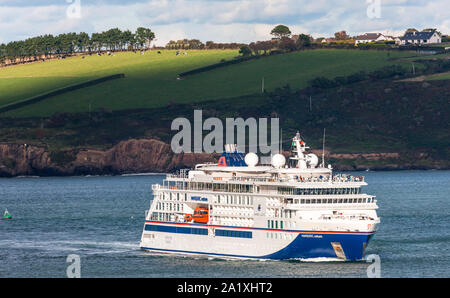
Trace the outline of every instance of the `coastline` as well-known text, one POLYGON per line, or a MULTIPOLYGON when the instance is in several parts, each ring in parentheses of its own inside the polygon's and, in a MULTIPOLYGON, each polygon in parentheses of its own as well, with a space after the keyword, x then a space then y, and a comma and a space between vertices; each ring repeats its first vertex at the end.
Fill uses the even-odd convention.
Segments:
MULTIPOLYGON (((217 154, 199 153, 201 154, 187 153, 174 154, 167 143, 154 139, 133 139, 121 142, 107 150, 91 149, 87 148, 81 149, 65 149, 56 154, 52 153, 44 146, 8 143, 0 143, 0 177, 32 177, 73 176, 134 176, 155 175, 171 173, 183 168, 192 168, 196 163, 217 162, 217 154)), ((397 153, 393 152, 387 153, 338 153, 334 154, 327 151, 325 155, 326 162, 331 164, 334 170, 339 172, 358 171, 442 170, 450 170, 450 162, 445 160, 436 160, 426 153, 397 153)))

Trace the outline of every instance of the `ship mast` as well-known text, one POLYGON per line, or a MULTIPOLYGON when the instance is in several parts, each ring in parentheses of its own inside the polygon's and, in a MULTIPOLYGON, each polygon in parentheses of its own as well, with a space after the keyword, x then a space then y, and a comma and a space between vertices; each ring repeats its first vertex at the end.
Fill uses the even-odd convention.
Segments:
POLYGON ((289 159, 298 161, 296 167, 302 169, 308 168, 307 167, 304 152, 310 147, 306 147, 305 142, 301 139, 300 134, 298 131, 295 136, 292 140, 292 144, 293 150, 291 151, 297 154, 289 159))

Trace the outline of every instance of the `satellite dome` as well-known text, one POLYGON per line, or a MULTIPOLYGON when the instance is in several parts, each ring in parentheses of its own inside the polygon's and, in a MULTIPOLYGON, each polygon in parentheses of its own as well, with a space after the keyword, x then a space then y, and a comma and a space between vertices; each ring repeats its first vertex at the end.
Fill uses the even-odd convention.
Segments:
POLYGON ((253 153, 249 153, 247 154, 246 155, 244 160, 247 165, 247 166, 252 167, 256 166, 258 163, 259 159, 257 154, 253 153))
POLYGON ((307 154, 306 156, 306 160, 309 165, 311 168, 315 168, 318 164, 318 160, 319 162, 317 155, 310 153, 312 154, 307 154))
POLYGON ((272 156, 272 165, 277 168, 281 168, 282 167, 285 165, 286 161, 285 157, 281 154, 276 154, 272 156))

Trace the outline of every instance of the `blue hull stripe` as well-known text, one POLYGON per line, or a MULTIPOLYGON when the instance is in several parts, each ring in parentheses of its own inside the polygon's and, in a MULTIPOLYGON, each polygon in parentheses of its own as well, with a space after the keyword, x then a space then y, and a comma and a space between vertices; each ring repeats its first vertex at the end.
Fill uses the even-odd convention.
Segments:
POLYGON ((298 233, 321 234, 329 234, 350 235, 372 235, 376 232, 357 232, 329 231, 316 231, 294 230, 277 229, 265 228, 243 227, 232 226, 216 225, 197 224, 187 223, 170 222, 152 221, 145 221, 145 223, 152 224, 180 225, 194 226, 199 227, 227 228, 234 229, 257 230, 262 231, 283 232, 294 233, 298 233))

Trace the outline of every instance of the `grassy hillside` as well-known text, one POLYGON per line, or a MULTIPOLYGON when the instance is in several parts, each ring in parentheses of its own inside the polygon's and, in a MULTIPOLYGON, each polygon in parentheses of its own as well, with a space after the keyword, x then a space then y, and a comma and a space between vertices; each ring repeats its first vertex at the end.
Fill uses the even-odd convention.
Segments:
POLYGON ((78 113, 101 108, 114 110, 163 107, 170 103, 187 103, 215 99, 220 99, 258 93, 261 89, 261 79, 265 78, 265 87, 268 91, 287 84, 294 88, 306 87, 308 81, 318 76, 333 77, 347 75, 363 70, 371 71, 393 63, 400 64, 405 63, 393 58, 410 57, 412 53, 396 52, 345 50, 329 49, 297 52, 289 54, 267 57, 238 64, 187 77, 182 80, 175 80, 178 73, 206 65, 218 62, 222 59, 231 59, 237 55, 237 51, 188 51, 188 55, 175 56, 175 51, 162 51, 161 55, 153 51, 142 55, 131 53, 119 53, 114 56, 91 56, 84 59, 78 57, 0 69, 0 106, 63 86, 114 73, 125 73, 126 78, 119 81, 109 82, 51 98, 42 102, 1 115, 18 117, 45 116, 63 112, 78 113))
MULTIPOLYGON (((128 80, 118 87, 121 91, 125 87, 129 92, 117 96, 114 91, 108 92, 110 87, 103 85, 98 88, 92 88, 87 91, 91 98, 99 99, 99 105, 107 108, 110 100, 120 100, 120 105, 127 109, 128 103, 123 101, 130 97, 164 88, 164 82, 175 81, 176 75, 180 72, 218 62, 222 59, 231 59, 237 55, 237 51, 231 50, 212 50, 210 51, 189 51, 187 55, 176 56, 174 51, 162 51, 162 55, 154 51, 142 55, 129 52, 125 53, 117 53, 113 56, 89 56, 84 59, 80 57, 74 57, 62 60, 55 60, 42 63, 36 63, 11 67, 0 69, 0 105, 6 104, 50 91, 54 89, 100 77, 118 73, 125 73, 128 80), (112 97, 110 99, 102 98, 104 96, 112 97)), ((63 102, 64 108, 74 112, 86 110, 84 103, 79 101, 79 95, 75 94, 71 98, 72 102, 63 102)), ((46 110, 46 105, 36 108, 36 115, 41 115, 46 110)))

